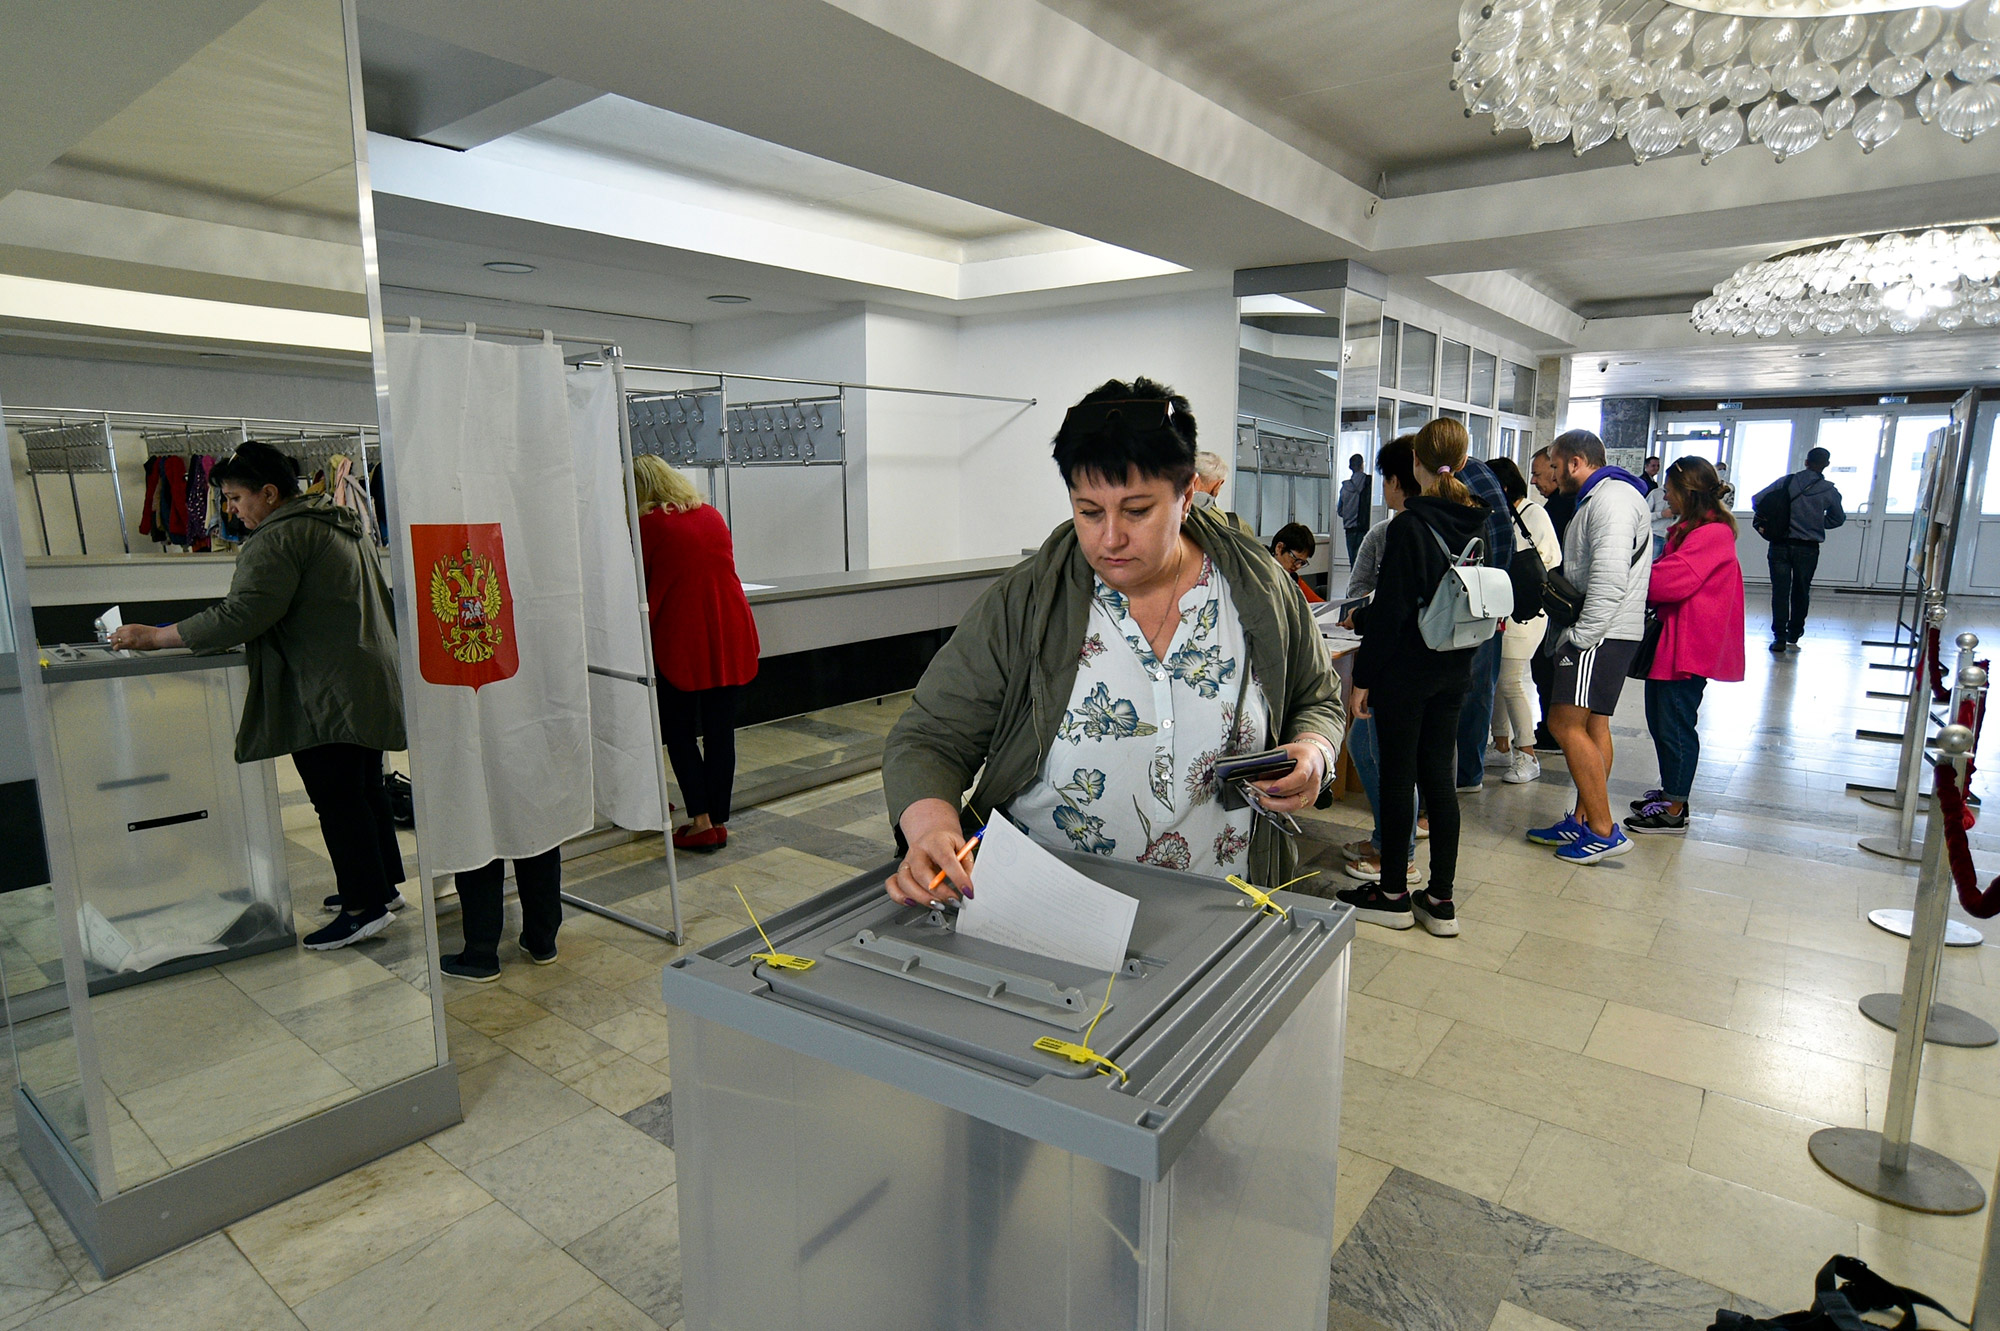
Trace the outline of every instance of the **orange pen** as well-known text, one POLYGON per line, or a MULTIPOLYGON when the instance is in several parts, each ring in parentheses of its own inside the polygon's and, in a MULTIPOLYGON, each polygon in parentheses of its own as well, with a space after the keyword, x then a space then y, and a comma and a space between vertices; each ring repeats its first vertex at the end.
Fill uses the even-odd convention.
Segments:
MULTIPOLYGON (((953 857, 963 862, 979 843, 983 836, 984 828, 975 833, 953 857)), ((928 891, 934 894, 947 878, 947 872, 940 869, 928 886, 928 891)), ((964 895, 970 900, 973 894, 968 889, 964 895)))

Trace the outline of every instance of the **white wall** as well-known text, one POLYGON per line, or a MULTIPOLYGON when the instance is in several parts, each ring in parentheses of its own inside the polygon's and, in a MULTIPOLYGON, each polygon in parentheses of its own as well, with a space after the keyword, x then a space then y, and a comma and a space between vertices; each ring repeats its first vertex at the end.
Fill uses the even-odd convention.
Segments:
MULTIPOLYGON (((955 557, 967 558, 1008 554, 1039 545, 1069 513, 1064 489, 1050 456, 1050 443, 1069 405, 1108 379, 1147 376, 1167 383, 1186 396, 1199 424, 1201 444, 1233 462, 1237 379, 1237 316, 1228 287, 1016 314, 960 319, 958 347, 962 391, 1037 397, 1035 407, 965 403, 965 446, 958 476, 960 504, 955 557)), ((1224 491, 1224 504, 1235 507, 1233 487, 1224 491)))
POLYGON ((691 324, 520 302, 501 301, 386 285, 382 289, 384 314, 452 323, 472 322, 514 328, 547 328, 560 335, 609 338, 620 344, 628 363, 675 367, 691 365, 694 336, 691 324))
MULTIPOLYGON (((869 392, 864 397, 867 558, 871 568, 963 558, 961 523, 961 464, 968 404, 958 399, 913 394, 869 392)), ((866 383, 942 389, 957 388, 960 376, 958 320, 872 306, 866 313, 866 383)))

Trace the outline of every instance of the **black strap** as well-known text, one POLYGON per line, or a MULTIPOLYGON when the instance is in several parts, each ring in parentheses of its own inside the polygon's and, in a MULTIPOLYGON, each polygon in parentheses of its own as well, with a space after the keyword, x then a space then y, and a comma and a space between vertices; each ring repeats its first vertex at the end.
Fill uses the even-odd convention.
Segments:
POLYGON ((1872 1331, 1873 1324, 1862 1321, 1862 1314, 1880 1311, 1899 1310, 1903 1314, 1893 1331, 1917 1331, 1916 1307, 1929 1307, 1962 1326, 1970 1326, 1936 1301, 1923 1293, 1888 1282, 1857 1257, 1838 1255, 1829 1259, 1816 1276, 1813 1308, 1765 1320, 1730 1310, 1719 1310, 1710 1331, 1872 1331))

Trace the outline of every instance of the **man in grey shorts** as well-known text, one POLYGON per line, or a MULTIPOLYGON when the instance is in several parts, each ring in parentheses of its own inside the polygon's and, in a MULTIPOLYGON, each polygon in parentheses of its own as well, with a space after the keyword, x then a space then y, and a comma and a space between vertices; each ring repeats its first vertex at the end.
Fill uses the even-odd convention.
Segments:
POLYGON ((1652 563, 1651 521, 1641 480, 1622 469, 1606 465, 1602 440, 1586 430, 1559 435, 1552 448, 1561 490, 1576 496, 1576 511, 1563 536, 1562 573, 1583 593, 1579 616, 1553 643, 1554 663, 1549 726, 1564 754, 1577 792, 1577 807, 1553 826, 1529 830, 1527 840, 1556 848, 1558 858, 1584 865, 1628 852, 1631 846, 1612 814, 1607 786, 1614 755, 1609 723, 1644 631, 1645 604, 1652 563))

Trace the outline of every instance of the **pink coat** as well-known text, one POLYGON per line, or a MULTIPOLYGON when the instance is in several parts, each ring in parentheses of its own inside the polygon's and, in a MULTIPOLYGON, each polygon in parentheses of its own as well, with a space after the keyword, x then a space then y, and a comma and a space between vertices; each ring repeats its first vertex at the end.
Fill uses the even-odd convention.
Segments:
POLYGON ((1745 673, 1745 596, 1734 531, 1727 522, 1714 521, 1687 530, 1677 526, 1670 533, 1665 552, 1653 565, 1647 600, 1662 620, 1660 637, 1649 679, 1676 680, 1697 676, 1720 681, 1741 681, 1745 673))

